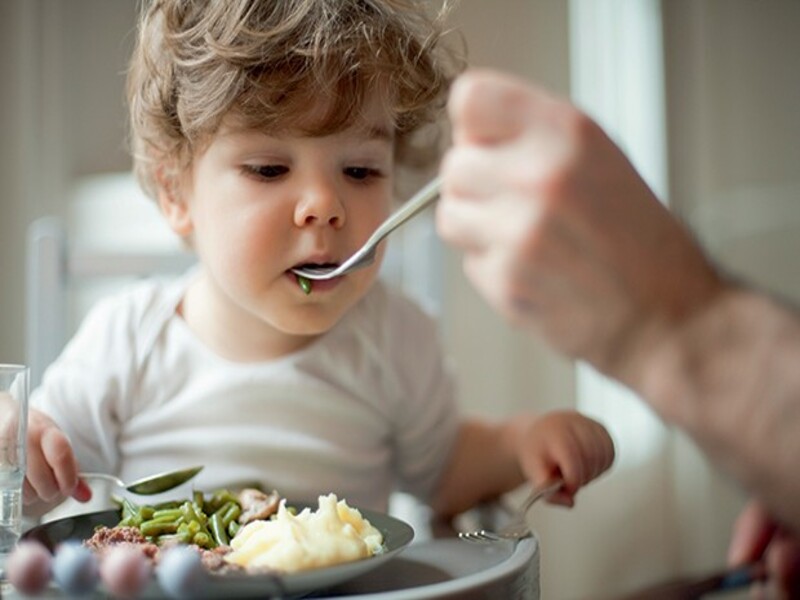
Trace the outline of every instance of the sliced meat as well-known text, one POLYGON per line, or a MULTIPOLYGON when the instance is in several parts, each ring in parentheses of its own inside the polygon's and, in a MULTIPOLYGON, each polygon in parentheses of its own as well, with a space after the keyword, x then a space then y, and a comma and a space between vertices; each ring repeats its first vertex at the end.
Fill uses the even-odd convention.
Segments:
POLYGON ((275 490, 269 494, 253 488, 246 488, 240 491, 237 498, 242 508, 238 521, 243 525, 255 520, 262 520, 267 519, 277 512, 281 497, 275 490))

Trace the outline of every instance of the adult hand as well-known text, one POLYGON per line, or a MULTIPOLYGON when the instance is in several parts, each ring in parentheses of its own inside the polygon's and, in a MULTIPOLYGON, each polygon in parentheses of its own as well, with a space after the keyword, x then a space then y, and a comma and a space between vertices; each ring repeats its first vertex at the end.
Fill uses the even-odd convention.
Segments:
POLYGON ((766 567, 767 581, 754 586, 754 597, 787 598, 800 597, 800 538, 778 524, 761 503, 754 501, 745 507, 735 523, 728 557, 730 565, 735 566, 762 559, 766 567))
POLYGON ((454 83, 448 107, 453 129, 453 144, 442 163, 443 189, 436 220, 441 237, 464 250, 464 272, 491 305, 513 322, 539 331, 560 351, 587 360, 605 372, 619 377, 618 366, 635 353, 634 348, 654 323, 685 317, 719 288, 720 280, 686 231, 659 202, 622 152, 593 121, 568 103, 516 79, 489 71, 467 72, 454 83))

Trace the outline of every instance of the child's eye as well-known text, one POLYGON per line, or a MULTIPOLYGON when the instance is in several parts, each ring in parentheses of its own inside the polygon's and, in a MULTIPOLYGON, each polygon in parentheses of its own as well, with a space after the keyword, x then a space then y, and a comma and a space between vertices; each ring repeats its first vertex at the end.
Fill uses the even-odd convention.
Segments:
POLYGON ((282 176, 289 172, 289 167, 282 165, 244 165, 244 169, 246 173, 264 179, 274 179, 282 176))
POLYGON ((381 175, 379 171, 375 169, 366 167, 348 167, 344 169, 345 175, 350 178, 361 181, 373 177, 378 177, 381 175))

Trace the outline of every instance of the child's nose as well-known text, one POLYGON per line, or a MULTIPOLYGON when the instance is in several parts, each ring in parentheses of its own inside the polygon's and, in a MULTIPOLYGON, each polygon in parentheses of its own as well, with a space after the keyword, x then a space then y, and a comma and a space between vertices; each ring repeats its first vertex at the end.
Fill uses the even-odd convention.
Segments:
POLYGON ((297 205, 295 212, 295 222, 297 226, 320 225, 329 225, 337 229, 343 227, 345 220, 345 211, 336 189, 332 186, 321 183, 308 185, 297 205))

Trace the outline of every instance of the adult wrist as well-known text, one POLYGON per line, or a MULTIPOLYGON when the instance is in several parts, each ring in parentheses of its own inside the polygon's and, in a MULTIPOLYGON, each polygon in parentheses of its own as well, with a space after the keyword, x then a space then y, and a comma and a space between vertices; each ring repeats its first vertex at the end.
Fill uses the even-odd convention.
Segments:
POLYGON ((684 429, 709 452, 731 462, 738 455, 749 461, 760 455, 758 427, 767 427, 781 418, 780 411, 787 398, 774 396, 771 388, 784 389, 792 383, 786 380, 797 368, 787 361, 800 361, 800 323, 792 311, 767 295, 731 284, 710 303, 666 333, 640 365, 640 373, 632 379, 632 387, 645 398, 666 421, 684 429))
POLYGON ((709 415, 720 409, 717 404, 725 390, 727 376, 732 375, 734 365, 740 361, 742 353, 752 341, 753 334, 742 320, 747 318, 747 306, 753 301, 751 292, 731 285, 682 321, 655 321, 649 324, 649 330, 643 337, 649 338, 646 349, 638 353, 638 358, 627 371, 628 383, 638 393, 668 422, 690 431, 704 430, 707 421, 715 422, 709 415))
POLYGON ((800 368, 800 318, 796 310, 767 295, 740 287, 730 286, 704 309, 670 333, 641 366, 641 372, 632 386, 667 421, 684 429, 715 463, 763 500, 778 515, 797 525, 798 513, 792 499, 800 495, 800 481, 786 476, 796 470, 796 458, 800 453, 800 437, 796 434, 800 419, 800 368), (787 494, 787 488, 792 488, 793 494, 787 494))

